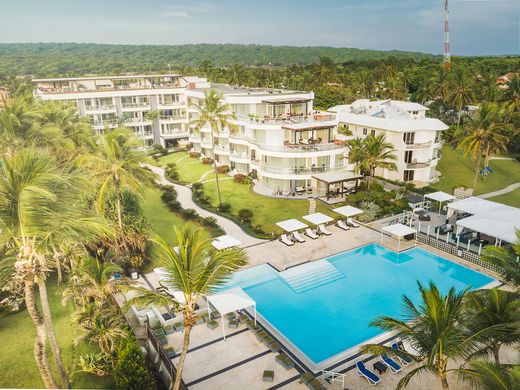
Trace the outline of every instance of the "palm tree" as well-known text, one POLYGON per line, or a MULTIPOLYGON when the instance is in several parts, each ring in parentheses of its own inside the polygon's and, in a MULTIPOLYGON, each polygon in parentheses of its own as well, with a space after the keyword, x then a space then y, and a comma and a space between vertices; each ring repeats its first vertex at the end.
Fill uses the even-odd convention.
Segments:
POLYGON ((363 139, 358 138, 350 141, 348 145, 349 149, 349 154, 348 158, 350 162, 356 164, 356 169, 360 172, 367 172, 369 175, 368 188, 370 189, 372 178, 375 174, 377 168, 387 169, 391 171, 397 170, 396 164, 392 161, 398 159, 393 152, 395 152, 391 143, 387 143, 384 133, 376 136, 370 135, 363 139))
POLYGON ((36 329, 34 352, 36 362, 45 387, 55 388, 56 384, 51 374, 45 352, 46 336, 48 335, 54 358, 64 387, 71 387, 62 360, 53 325, 47 297, 45 279, 49 268, 45 258, 53 253, 53 248, 72 242, 89 242, 102 236, 108 236, 109 232, 102 221, 90 215, 80 201, 86 190, 88 183, 85 177, 68 166, 62 167, 58 166, 51 155, 46 150, 26 148, 9 158, 3 157, 0 161, 0 242, 4 251, 15 247, 18 252, 15 265, 15 277, 23 283, 25 299, 29 314, 36 329), (36 304, 34 285, 38 285, 42 307, 42 312, 36 304))
POLYGON ((513 293, 497 289, 486 289, 469 293, 466 298, 465 307, 463 315, 463 322, 471 335, 479 332, 484 329, 497 325, 510 325, 510 331, 505 334, 498 337, 490 337, 484 343, 485 347, 480 350, 479 354, 487 354, 491 352, 494 358, 496 366, 500 364, 499 354, 500 348, 504 345, 514 345, 520 343, 520 302, 518 294, 513 293))
POLYGON ((128 303, 170 305, 179 305, 182 310, 184 321, 184 339, 181 353, 177 368, 177 374, 174 385, 174 390, 178 390, 181 382, 184 363, 189 346, 191 331, 196 322, 195 305, 200 296, 212 294, 217 287, 221 286, 231 274, 246 264, 247 258, 244 250, 234 248, 217 251, 212 250, 211 240, 202 239, 202 230, 195 231, 188 228, 179 231, 175 227, 175 234, 178 245, 178 253, 162 239, 157 237, 153 241, 153 256, 162 265, 168 276, 162 283, 170 289, 183 291, 184 303, 177 303, 171 298, 146 289, 137 289, 141 295, 128 303))
POLYGON ((245 70, 243 66, 239 64, 233 64, 229 69, 229 82, 231 85, 238 86, 242 85, 244 80, 245 74, 245 70))
POLYGON ((361 353, 371 353, 375 354, 392 353, 402 356, 408 356, 421 364, 412 370, 399 381, 397 389, 403 389, 414 376, 428 371, 439 379, 443 388, 449 388, 447 377, 448 370, 447 366, 450 360, 468 356, 477 351, 480 343, 485 341, 489 336, 504 333, 504 327, 498 326, 491 327, 474 334, 465 333, 460 321, 462 317, 463 305, 467 290, 458 293, 453 287, 445 296, 441 294, 433 282, 426 287, 418 282, 422 301, 418 307, 407 296, 403 296, 404 310, 403 319, 384 316, 372 321, 371 325, 376 326, 386 331, 392 331, 413 349, 414 353, 393 350, 389 347, 377 344, 368 344, 361 347, 361 353))
POLYGON ((212 88, 199 103, 192 103, 189 105, 198 111, 198 117, 192 120, 190 124, 195 130, 200 132, 203 127, 207 126, 211 129, 212 137, 212 153, 218 197, 219 207, 222 202, 218 175, 216 162, 215 145, 215 138, 219 136, 217 135, 226 128, 229 128, 231 132, 234 132, 236 127, 231 121, 235 118, 231 111, 231 108, 229 104, 224 102, 222 94, 218 93, 212 88))
POLYGON ((517 238, 517 242, 512 244, 512 252, 503 247, 488 246, 484 249, 483 256, 483 260, 488 262, 496 266, 501 277, 519 291, 520 291, 520 263, 518 259, 520 256, 520 230, 516 231, 517 238))
POLYGON ((458 125, 460 126, 461 119, 462 115, 462 109, 467 105, 472 102, 474 98, 473 93, 473 80, 471 80, 466 71, 459 69, 453 73, 453 83, 451 92, 447 99, 451 105, 457 109, 458 119, 458 125))
POLYGON ((494 103, 483 103, 473 117, 469 117, 462 130, 456 137, 456 141, 460 147, 464 148, 465 156, 470 155, 476 161, 475 172, 473 183, 473 188, 476 188, 477 180, 480 170, 481 159, 484 155, 484 162, 486 167, 489 163, 489 155, 502 151, 507 152, 507 147, 510 140, 512 127, 506 120, 498 104, 494 103))
POLYGON ((470 368, 459 370, 459 374, 462 379, 469 382, 479 389, 490 390, 520 390, 520 366, 498 365, 485 361, 474 361, 470 363, 470 368))

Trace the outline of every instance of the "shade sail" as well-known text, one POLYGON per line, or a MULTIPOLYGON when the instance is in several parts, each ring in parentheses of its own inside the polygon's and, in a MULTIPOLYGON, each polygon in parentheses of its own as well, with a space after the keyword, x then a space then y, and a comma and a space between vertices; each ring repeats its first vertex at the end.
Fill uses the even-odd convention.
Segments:
MULTIPOLYGON (((502 209, 506 208, 515 209, 515 208, 498 203, 476 197, 471 197, 455 201, 448 205, 448 209, 454 210, 460 212, 471 214, 485 214, 492 213, 498 209, 502 209)), ((515 210, 520 211, 520 208, 515 210)))
POLYGON ((356 180, 365 178, 363 176, 347 170, 342 171, 335 171, 318 174, 311 177, 317 180, 328 184, 332 184, 349 181, 356 180))
POLYGON ((235 287, 220 293, 212 295, 207 297, 208 302, 212 308, 216 310, 222 315, 223 315, 240 310, 256 306, 256 302, 246 293, 239 287, 235 287))
POLYGON ((218 250, 220 250, 238 246, 241 244, 241 241, 230 235, 226 235, 218 237, 212 241, 212 246, 218 250))
POLYGON ((322 213, 314 213, 301 217, 304 219, 315 225, 318 225, 326 223, 333 221, 333 218, 322 213))
POLYGON ((287 232, 292 232, 294 231, 303 229, 308 227, 308 225, 296 219, 291 219, 279 222, 275 224, 287 232))
POLYGON ((363 213, 363 210, 357 208, 352 206, 346 205, 348 206, 345 206, 333 209, 334 212, 341 214, 347 217, 350 217, 363 213))
POLYGON ((382 230, 390 234, 399 238, 401 238, 407 236, 411 234, 416 234, 417 230, 413 228, 406 225, 400 224, 392 224, 394 225, 390 225, 382 227, 382 230))
POLYGON ((451 201, 457 198, 454 197, 454 196, 444 192, 440 191, 432 193, 424 195, 426 196, 424 197, 438 202, 442 202, 451 201))

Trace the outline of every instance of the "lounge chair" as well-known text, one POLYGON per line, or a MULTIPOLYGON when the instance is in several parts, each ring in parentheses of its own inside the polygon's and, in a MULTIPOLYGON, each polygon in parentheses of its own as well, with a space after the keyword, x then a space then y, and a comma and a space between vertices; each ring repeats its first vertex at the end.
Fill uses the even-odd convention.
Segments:
POLYGON ((324 234, 322 235, 327 235, 327 236, 332 234, 331 232, 327 230, 325 226, 323 224, 319 224, 321 225, 318 225, 318 229, 319 233, 324 234))
POLYGON ((336 224, 338 227, 344 230, 348 230, 350 229, 348 225, 342 220, 338 220, 336 224))
POLYGON ((319 238, 317 234, 310 228, 307 228, 305 231, 305 236, 306 234, 309 238, 313 239, 315 239, 319 238))
POLYGON ((300 233, 296 231, 292 233, 294 234, 293 235, 294 239, 295 239, 300 243, 304 243, 305 241, 305 239, 299 234, 300 233))
POLYGON ((285 244, 285 245, 290 246, 294 245, 294 242, 289 239, 286 234, 282 234, 280 238, 280 241, 285 244))
MULTIPOLYGON (((409 364, 413 363, 413 361, 410 357, 406 356, 400 356, 396 354, 395 355, 397 358, 404 366, 408 366, 409 364)), ((392 349, 401 351, 401 350, 398 345, 398 343, 394 343, 390 345, 392 349)))
POLYGON ((356 364, 357 372, 358 375, 363 377, 367 380, 370 385, 374 386, 378 384, 381 380, 377 375, 368 369, 366 367, 362 361, 358 361, 356 364))
POLYGON ((381 362, 385 364, 390 370, 393 373, 399 373, 402 369, 400 365, 393 359, 386 354, 382 354, 381 357, 381 362))
POLYGON ((360 225, 355 222, 354 222, 352 218, 347 218, 347 223, 351 226, 355 228, 360 227, 360 225))

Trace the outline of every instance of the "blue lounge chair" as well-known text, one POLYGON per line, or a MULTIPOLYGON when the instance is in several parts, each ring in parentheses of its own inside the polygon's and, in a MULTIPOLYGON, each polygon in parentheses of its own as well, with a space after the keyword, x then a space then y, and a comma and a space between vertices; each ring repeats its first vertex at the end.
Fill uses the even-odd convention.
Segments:
POLYGON ((370 385, 374 386, 378 384, 381 380, 377 375, 368 369, 366 367, 362 361, 358 361, 356 364, 357 372, 358 375, 363 377, 367 380, 370 385))
MULTIPOLYGON (((401 356, 395 355, 401 363, 405 366, 406 366, 412 363, 413 361, 410 357, 406 356, 401 356)), ((400 350, 400 349, 397 343, 393 343, 391 346, 391 348, 396 350, 400 350)))
POLYGON ((382 354, 381 357, 381 361, 389 368, 392 373, 397 373, 401 371, 402 369, 400 365, 394 360, 386 354, 382 354))
POLYGON ((494 171, 490 166, 486 166, 485 169, 487 171, 490 173, 494 173, 494 171))

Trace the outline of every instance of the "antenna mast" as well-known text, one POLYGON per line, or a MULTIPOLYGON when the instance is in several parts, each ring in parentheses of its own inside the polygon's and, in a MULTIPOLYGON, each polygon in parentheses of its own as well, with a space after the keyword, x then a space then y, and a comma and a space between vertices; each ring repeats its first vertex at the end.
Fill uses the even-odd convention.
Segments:
POLYGON ((444 68, 449 71, 451 67, 450 48, 449 23, 449 11, 448 0, 444 0, 444 6, 445 10, 444 19, 444 56, 443 60, 444 68))

